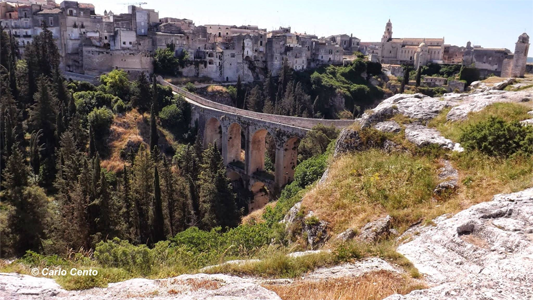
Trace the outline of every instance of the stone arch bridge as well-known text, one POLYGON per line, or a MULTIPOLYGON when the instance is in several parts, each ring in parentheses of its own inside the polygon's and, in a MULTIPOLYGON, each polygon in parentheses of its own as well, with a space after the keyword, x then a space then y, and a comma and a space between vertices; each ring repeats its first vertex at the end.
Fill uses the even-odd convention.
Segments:
POLYGON ((332 125, 340 129, 353 124, 354 120, 332 120, 295 117, 261 113, 236 108, 208 100, 169 83, 158 77, 159 83, 171 87, 175 93, 182 95, 191 104, 192 112, 192 123, 199 126, 198 131, 203 139, 204 147, 213 142, 219 145, 230 179, 234 180, 240 177, 253 192, 257 183, 261 183, 272 188, 280 188, 294 179, 294 172, 297 162, 297 151, 300 140, 316 125, 321 124, 328 126, 332 125), (274 168, 275 172, 274 176, 265 172, 265 153, 268 141, 274 144, 275 151, 274 168), (267 139, 268 134, 271 138, 267 139))

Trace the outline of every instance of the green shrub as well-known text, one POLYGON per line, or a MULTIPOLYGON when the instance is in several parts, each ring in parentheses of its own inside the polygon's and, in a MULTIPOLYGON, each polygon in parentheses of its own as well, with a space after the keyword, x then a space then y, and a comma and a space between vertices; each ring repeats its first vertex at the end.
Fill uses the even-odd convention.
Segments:
POLYGON ((533 127, 521 125, 518 121, 509 122, 497 117, 491 117, 487 120, 471 125, 465 129, 460 138, 460 141, 463 147, 468 150, 478 150, 486 154, 493 156, 501 156, 508 157, 517 153, 529 154, 533 154, 533 127))
POLYGON ((122 100, 119 99, 114 105, 113 107, 113 111, 116 113, 122 113, 126 112, 127 108, 127 107, 122 100))
POLYGON ((478 69, 474 67, 463 67, 460 72, 459 75, 460 80, 462 80, 466 81, 468 87, 472 82, 480 80, 480 73, 478 69))
POLYGON ((183 119, 183 116, 181 111, 177 106, 176 104, 172 104, 164 107, 159 114, 160 119, 164 127, 171 129, 175 129, 178 125, 179 126, 183 119))
POLYGON ((114 116, 112 111, 106 107, 100 107, 102 108, 95 109, 88 115, 87 119, 94 132, 96 146, 100 154, 106 153, 107 149, 107 138, 109 134, 111 125, 113 121, 114 116))
POLYGON ((146 276, 150 274, 154 263, 154 257, 149 248, 145 245, 134 246, 127 241, 121 240, 115 237, 113 240, 105 242, 101 241, 96 246, 94 254, 96 261, 105 267, 118 268, 122 268, 132 273, 146 276))
POLYGON ((316 156, 306 160, 298 165, 295 170, 294 179, 299 187, 303 188, 319 179, 325 171, 327 167, 327 154, 323 154, 316 156))
POLYGON ((196 87, 193 83, 189 82, 185 85, 185 89, 190 92, 193 93, 196 91, 196 87))

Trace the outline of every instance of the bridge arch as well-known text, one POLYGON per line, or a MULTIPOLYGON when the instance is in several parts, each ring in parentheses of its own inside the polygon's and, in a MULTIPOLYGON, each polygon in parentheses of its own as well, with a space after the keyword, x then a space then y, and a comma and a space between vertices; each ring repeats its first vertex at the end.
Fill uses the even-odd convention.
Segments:
POLYGON ((241 152, 243 141, 244 134, 242 128, 242 126, 238 123, 233 123, 228 127, 227 148, 227 156, 228 158, 227 163, 237 162, 239 161, 243 162, 244 161, 241 156, 241 152))
MULTIPOLYGON (((249 143, 250 144, 248 153, 245 155, 249 155, 248 162, 248 167, 247 174, 251 175, 259 171, 265 171, 265 162, 267 147, 267 141, 270 141, 270 143, 275 143, 272 134, 268 130, 263 128, 255 131, 251 136, 249 143)), ((274 157, 271 157, 272 162, 275 163, 275 154, 274 157)))
POLYGON ((264 183, 260 181, 256 181, 251 187, 251 191, 253 195, 253 199, 250 203, 248 207, 250 213, 256 210, 263 208, 270 200, 270 194, 267 187, 264 183))
POLYGON ((298 158, 298 149, 300 141, 300 138, 296 137, 292 137, 285 142, 283 148, 284 153, 283 154, 283 184, 291 183, 294 179, 295 167, 296 169, 298 158))
POLYGON ((210 144, 216 143, 218 149, 221 150, 222 144, 222 129, 220 121, 216 118, 212 117, 207 122, 205 127, 204 136, 204 146, 205 148, 210 144))

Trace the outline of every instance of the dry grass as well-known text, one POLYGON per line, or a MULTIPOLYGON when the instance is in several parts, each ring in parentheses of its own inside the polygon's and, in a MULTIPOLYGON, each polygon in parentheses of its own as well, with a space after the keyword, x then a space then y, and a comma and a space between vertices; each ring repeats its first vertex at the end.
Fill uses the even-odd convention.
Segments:
MULTIPOLYGON (((111 126, 108 144, 110 151, 110 156, 106 159, 102 161, 101 165, 108 170, 115 172, 121 171, 125 163, 126 163, 121 156, 121 150, 126 148, 127 144, 137 145, 141 144, 148 145, 150 133, 149 130, 149 114, 141 115, 137 110, 133 110, 123 115, 115 117, 111 126)), ((159 128, 159 139, 158 143, 161 150, 175 143, 171 134, 162 128, 159 128)))
POLYGON ((349 228, 360 228, 370 221, 390 213, 399 223, 403 219, 407 223, 416 221, 424 216, 423 211, 432 207, 430 200, 432 195, 432 191, 436 184, 436 166, 430 158, 413 156, 407 153, 390 154, 377 150, 371 150, 342 156, 331 164, 327 184, 320 185, 305 195, 302 206, 315 212, 322 219, 330 223, 332 230, 337 233, 349 228))
POLYGON ((262 208, 254 211, 242 218, 241 224, 255 224, 264 222, 264 220, 262 216, 268 206, 272 208, 276 205, 277 201, 275 202, 271 202, 266 205, 262 208))
POLYGON ((320 281, 298 281, 287 285, 265 284, 264 287, 275 292, 284 300, 298 300, 302 299, 311 300, 321 300, 382 299, 393 294, 406 294, 414 290, 426 288, 412 279, 400 275, 385 271, 369 273, 357 278, 344 278, 320 281))
POLYGON ((208 93, 227 93, 227 89, 223 86, 217 85, 212 85, 208 86, 207 89, 206 89, 208 93))
MULTIPOLYGON (((411 146, 403 138, 401 133, 388 138, 417 154, 401 153, 387 153, 377 150, 364 151, 343 156, 331 163, 327 183, 319 186, 306 194, 303 198, 303 207, 316 213, 319 218, 328 222, 333 233, 339 233, 348 228, 359 229, 370 221, 390 214, 394 221, 393 226, 401 232, 417 221, 427 222, 442 214, 458 212, 478 203, 490 201, 495 194, 515 192, 533 186, 533 159, 529 157, 513 157, 509 159, 490 157, 475 151, 469 151, 459 154, 440 151, 427 153, 411 146), (435 197, 432 192, 437 183, 436 176, 439 162, 434 158, 449 159, 459 172, 459 188, 445 197, 435 197)), ((467 126, 494 116, 500 117, 507 121, 522 120, 532 117, 526 113, 531 110, 527 105, 512 103, 498 103, 490 106, 481 112, 473 114, 464 122, 446 122, 447 111, 443 112, 429 125, 438 129, 445 137, 458 141, 463 129, 467 126)))

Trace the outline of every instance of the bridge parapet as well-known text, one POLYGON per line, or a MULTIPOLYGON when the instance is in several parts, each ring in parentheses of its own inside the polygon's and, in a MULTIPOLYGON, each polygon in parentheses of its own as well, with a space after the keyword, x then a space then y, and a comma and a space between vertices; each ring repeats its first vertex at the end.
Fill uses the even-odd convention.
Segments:
POLYGON ((255 112, 234 107, 215 102, 204 98, 189 92, 168 82, 164 81, 161 77, 157 77, 160 84, 171 87, 173 91, 191 100, 197 104, 207 107, 225 112, 229 114, 234 114, 243 117, 248 117, 257 120, 287 125, 301 128, 310 129, 319 124, 322 124, 326 126, 334 126, 337 128, 341 129, 353 124, 354 120, 335 120, 325 119, 307 118, 288 116, 270 114, 255 112))

